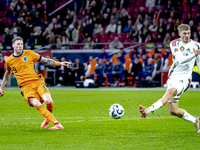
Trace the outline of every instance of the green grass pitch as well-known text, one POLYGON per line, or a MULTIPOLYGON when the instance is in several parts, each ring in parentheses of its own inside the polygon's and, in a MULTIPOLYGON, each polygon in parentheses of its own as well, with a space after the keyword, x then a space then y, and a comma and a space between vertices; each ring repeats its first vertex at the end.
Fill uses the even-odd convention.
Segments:
MULTIPOLYGON (((45 149, 52 150, 58 149, 62 150, 109 150, 113 149, 120 150, 144 150, 148 149, 157 150, 164 149, 169 150, 196 149, 200 149, 199 143, 200 139, 200 135, 196 134, 194 124, 172 116, 168 113, 167 105, 151 114, 145 119, 140 118, 140 114, 138 110, 139 105, 149 106, 164 95, 164 91, 120 91, 80 90, 51 90, 51 94, 55 104, 53 114, 61 123, 65 128, 63 131, 50 131, 47 129, 40 129, 40 124, 45 120, 36 109, 28 106, 21 95, 19 90, 4 90, 5 95, 0 98, 0 150, 22 150, 47 150, 45 149), (119 103, 124 107, 125 111, 124 116, 120 119, 112 119, 109 115, 108 111, 110 106, 115 103, 119 103)), ((179 107, 185 109, 191 114, 195 116, 200 116, 200 100, 198 91, 188 91, 183 94, 179 103, 179 107)), ((49 127, 53 126, 52 122, 49 127)))

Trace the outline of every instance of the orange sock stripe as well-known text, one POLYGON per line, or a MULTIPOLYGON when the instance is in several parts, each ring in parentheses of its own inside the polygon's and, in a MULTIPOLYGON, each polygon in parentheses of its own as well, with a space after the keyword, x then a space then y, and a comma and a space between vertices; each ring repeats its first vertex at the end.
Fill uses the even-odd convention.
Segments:
POLYGON ((53 123, 56 121, 56 120, 52 113, 48 110, 42 105, 41 105, 37 107, 37 110, 46 118, 53 123))
POLYGON ((47 105, 47 110, 49 110, 52 114, 54 106, 54 102, 51 103, 53 104, 47 104, 46 107, 47 105))

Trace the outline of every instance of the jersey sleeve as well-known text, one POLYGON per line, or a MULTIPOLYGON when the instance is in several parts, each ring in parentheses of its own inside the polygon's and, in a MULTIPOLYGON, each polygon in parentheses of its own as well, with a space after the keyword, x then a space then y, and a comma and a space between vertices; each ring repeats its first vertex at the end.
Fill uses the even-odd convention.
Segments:
POLYGON ((11 67, 10 67, 8 59, 6 57, 5 61, 6 67, 7 70, 11 70, 11 67))
POLYGON ((176 41, 172 41, 171 43, 170 41, 170 47, 173 57, 174 60, 179 63, 182 64, 189 62, 191 60, 196 57, 194 53, 187 56, 184 56, 180 50, 177 44, 177 40, 176 43, 172 43, 176 41))
POLYGON ((34 61, 38 61, 39 62, 41 60, 42 56, 30 50, 29 51, 30 58, 31 56, 34 61))

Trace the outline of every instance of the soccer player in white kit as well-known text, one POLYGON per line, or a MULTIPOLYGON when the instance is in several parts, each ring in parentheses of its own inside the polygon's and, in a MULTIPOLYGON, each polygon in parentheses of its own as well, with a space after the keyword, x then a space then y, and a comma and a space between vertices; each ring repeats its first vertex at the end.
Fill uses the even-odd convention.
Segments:
POLYGON ((172 52, 173 58, 173 62, 170 69, 168 74, 167 89, 165 93, 161 99, 160 99, 151 106, 147 108, 145 108, 141 105, 139 106, 139 110, 141 113, 141 117, 144 118, 151 112, 153 112, 158 109, 165 105, 167 103, 169 111, 170 114, 191 122, 195 125, 197 133, 200 133, 200 118, 198 117, 196 118, 183 109, 178 108, 178 104, 181 94, 187 90, 190 87, 192 71, 195 61, 196 60, 198 68, 200 69, 200 43, 190 39, 191 32, 190 27, 189 25, 185 24, 181 24, 178 28, 180 38, 174 40, 170 42, 170 48, 172 52))

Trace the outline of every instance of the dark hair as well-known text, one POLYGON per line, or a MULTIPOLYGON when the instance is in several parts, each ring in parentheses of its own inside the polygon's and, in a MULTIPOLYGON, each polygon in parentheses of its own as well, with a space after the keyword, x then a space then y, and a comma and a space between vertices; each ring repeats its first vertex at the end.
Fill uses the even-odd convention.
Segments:
POLYGON ((16 43, 15 42, 15 41, 20 40, 24 41, 22 40, 24 39, 20 37, 16 37, 12 39, 12 44, 16 43))

